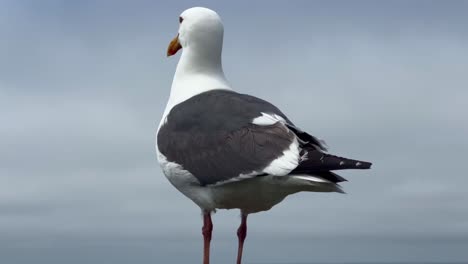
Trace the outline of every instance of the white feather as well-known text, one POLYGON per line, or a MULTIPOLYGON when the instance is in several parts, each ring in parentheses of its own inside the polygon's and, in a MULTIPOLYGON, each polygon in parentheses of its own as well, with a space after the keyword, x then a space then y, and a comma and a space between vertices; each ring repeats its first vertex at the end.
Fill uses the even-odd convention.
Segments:
POLYGON ((282 156, 272 161, 262 172, 272 175, 279 176, 283 176, 288 174, 297 167, 301 158, 300 155, 300 149, 298 140, 295 137, 294 140, 287 150, 284 151, 282 156))
POLYGON ((321 183, 331 183, 331 182, 323 178, 314 176, 304 175, 296 175, 292 177, 305 180, 310 181, 321 183))
POLYGON ((275 123, 280 122, 285 123, 285 119, 280 116, 276 114, 271 114, 262 112, 260 116, 253 119, 252 122, 254 124, 263 126, 275 124, 275 123))
POLYGON ((209 186, 218 186, 226 184, 243 180, 253 178, 261 174, 263 174, 256 171, 252 171, 251 173, 241 174, 236 177, 223 181, 215 182, 217 183, 206 185, 209 186))
POLYGON ((159 163, 166 177, 172 185, 198 205, 201 209, 211 211, 215 210, 216 205, 212 198, 211 194, 207 192, 205 188, 201 186, 197 178, 193 176, 190 172, 184 169, 181 165, 174 162, 168 161, 166 157, 156 149, 159 163))

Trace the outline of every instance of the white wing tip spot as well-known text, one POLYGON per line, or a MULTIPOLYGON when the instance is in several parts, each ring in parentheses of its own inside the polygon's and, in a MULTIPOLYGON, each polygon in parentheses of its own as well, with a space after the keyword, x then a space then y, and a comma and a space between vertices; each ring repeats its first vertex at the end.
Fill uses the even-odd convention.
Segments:
POLYGON ((339 165, 341 166, 344 165, 345 162, 344 161, 340 161, 339 165))
POLYGON ((359 166, 361 165, 361 162, 355 162, 357 163, 354 165, 359 166))

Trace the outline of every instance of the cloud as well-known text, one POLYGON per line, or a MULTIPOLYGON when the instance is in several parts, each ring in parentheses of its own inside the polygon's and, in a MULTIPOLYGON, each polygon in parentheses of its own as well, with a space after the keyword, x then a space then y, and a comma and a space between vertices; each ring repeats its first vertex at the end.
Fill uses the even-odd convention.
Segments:
MULTIPOLYGON (((333 153, 374 161, 374 168, 368 172, 342 172, 351 181, 343 184, 348 194, 298 194, 290 197, 269 212, 249 216, 248 260, 258 263, 285 259, 285 249, 289 261, 307 261, 312 258, 318 261, 427 260, 465 260, 468 214, 464 208, 468 197, 463 187, 467 182, 463 172, 468 148, 466 114, 468 50, 464 16, 455 4, 429 7, 420 5, 404 8, 400 3, 378 7, 365 2, 344 5, 298 2, 298 6, 280 4, 244 6, 212 3, 223 17, 226 27, 224 66, 229 79, 237 90, 264 98, 276 104, 300 127, 326 140, 333 153)), ((7 2, 0 5, 0 32, 4 38, 0 45, 0 183, 0 254, 11 263, 63 263, 64 259, 78 263, 127 263, 131 260, 171 259, 183 264, 199 255, 201 221, 198 208, 170 185, 158 168, 154 151, 154 134, 168 96, 176 59, 165 59, 164 50, 177 28, 177 16, 189 3, 178 3, 165 7, 152 3, 105 2, 89 4, 49 1, 43 4, 7 2)), ((239 220, 237 211, 220 211, 214 216, 216 245, 213 250, 214 258, 220 262, 235 252, 235 233, 239 220)))

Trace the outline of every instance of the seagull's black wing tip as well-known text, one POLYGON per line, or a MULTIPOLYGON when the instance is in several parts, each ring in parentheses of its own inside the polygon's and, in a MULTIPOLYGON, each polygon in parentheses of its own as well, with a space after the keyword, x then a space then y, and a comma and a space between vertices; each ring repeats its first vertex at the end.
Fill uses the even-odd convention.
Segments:
POLYGON ((362 164, 359 166, 363 169, 371 169, 371 168, 373 164, 370 162, 357 162, 362 164))

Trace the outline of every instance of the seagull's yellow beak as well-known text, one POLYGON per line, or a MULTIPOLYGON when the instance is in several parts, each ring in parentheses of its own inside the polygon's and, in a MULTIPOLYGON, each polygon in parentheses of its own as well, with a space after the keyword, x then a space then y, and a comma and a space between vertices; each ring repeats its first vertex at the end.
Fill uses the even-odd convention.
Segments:
POLYGON ((179 41, 178 36, 180 35, 177 35, 170 43, 167 50, 167 57, 171 56, 177 53, 182 47, 179 41))

